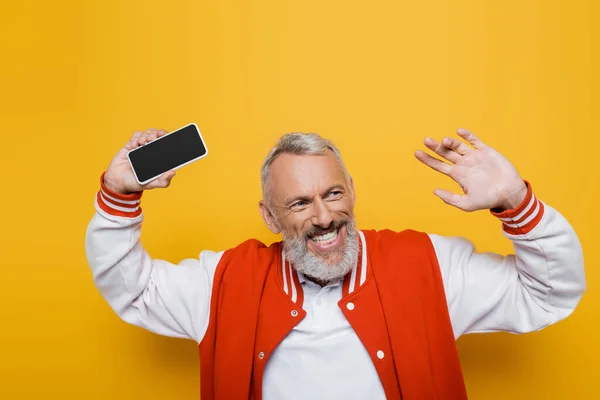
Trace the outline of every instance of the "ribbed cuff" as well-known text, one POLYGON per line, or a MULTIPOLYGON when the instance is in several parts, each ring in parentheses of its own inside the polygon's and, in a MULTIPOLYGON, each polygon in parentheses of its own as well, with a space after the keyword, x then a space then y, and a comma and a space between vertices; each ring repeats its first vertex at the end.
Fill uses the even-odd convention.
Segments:
POLYGON ((536 227, 542 218, 544 211, 544 206, 542 202, 537 199, 532 190, 530 183, 525 181, 527 188, 527 195, 521 204, 516 208, 504 211, 499 213, 491 210, 489 211, 503 222, 503 229, 506 233, 514 235, 523 235, 528 233, 536 227))
POLYGON ((138 192, 126 195, 117 193, 109 189, 104 183, 104 177, 105 173, 103 173, 100 178, 101 188, 97 195, 97 202, 100 208, 107 213, 114 216, 134 218, 140 215, 142 211, 140 203, 143 192, 138 192))

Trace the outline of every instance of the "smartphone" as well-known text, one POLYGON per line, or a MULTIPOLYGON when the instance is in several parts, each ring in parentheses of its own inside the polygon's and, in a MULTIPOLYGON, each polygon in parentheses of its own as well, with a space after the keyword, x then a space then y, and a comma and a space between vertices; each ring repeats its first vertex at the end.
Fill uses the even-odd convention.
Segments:
POLYGON ((177 130, 167 134, 151 142, 141 146, 128 152, 128 159, 137 181, 141 185, 145 185, 158 177, 165 172, 180 168, 204 157, 209 153, 199 130, 196 124, 192 123, 177 130))

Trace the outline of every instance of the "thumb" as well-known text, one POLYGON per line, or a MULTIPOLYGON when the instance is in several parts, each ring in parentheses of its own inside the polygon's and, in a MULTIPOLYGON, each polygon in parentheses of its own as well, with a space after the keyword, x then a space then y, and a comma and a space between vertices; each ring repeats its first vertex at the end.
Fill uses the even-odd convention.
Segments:
POLYGON ((177 173, 173 170, 164 173, 155 180, 148 184, 148 189, 161 188, 166 188, 169 186, 172 179, 175 175, 177 173))
POLYGON ((435 189, 434 194, 447 204, 451 205, 460 209, 464 211, 473 211, 473 208, 470 203, 467 195, 459 195, 443 189, 435 189))

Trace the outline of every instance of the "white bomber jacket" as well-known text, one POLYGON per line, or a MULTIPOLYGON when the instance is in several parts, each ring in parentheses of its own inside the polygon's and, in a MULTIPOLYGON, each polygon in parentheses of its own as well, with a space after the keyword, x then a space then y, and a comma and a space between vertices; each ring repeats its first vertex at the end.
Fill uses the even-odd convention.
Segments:
MULTIPOLYGON (((527 197, 517 209, 492 214, 501 220, 504 234, 513 244, 516 253, 506 256, 490 253, 478 253, 471 242, 463 238, 429 234, 440 265, 453 330, 456 338, 466 333, 504 331, 522 333, 539 330, 569 316, 574 310, 585 290, 585 279, 582 250, 576 234, 566 219, 554 209, 536 198, 528 183, 529 191, 527 197)), ((162 335, 192 339, 199 343, 205 334, 209 320, 210 300, 213 278, 223 252, 202 250, 198 258, 183 260, 176 265, 167 261, 151 258, 142 245, 140 239, 143 216, 140 205, 141 193, 122 195, 112 192, 105 186, 101 177, 101 189, 97 194, 95 204, 96 212, 88 226, 86 234, 86 253, 96 286, 113 309, 124 321, 162 335)))

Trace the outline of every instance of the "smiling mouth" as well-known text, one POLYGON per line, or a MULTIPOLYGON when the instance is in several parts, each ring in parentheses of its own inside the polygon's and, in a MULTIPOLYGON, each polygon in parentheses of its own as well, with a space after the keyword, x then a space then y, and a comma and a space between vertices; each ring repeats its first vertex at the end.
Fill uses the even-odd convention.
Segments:
POLYGON ((332 243, 337 239, 339 232, 340 227, 339 227, 329 232, 319 235, 309 236, 309 239, 320 245, 327 245, 332 243))
POLYGON ((318 232, 308 232, 306 237, 309 242, 309 248, 317 252, 329 252, 341 246, 343 239, 343 233, 342 228, 348 223, 345 221, 338 221, 328 228, 326 229, 314 229, 318 232))

